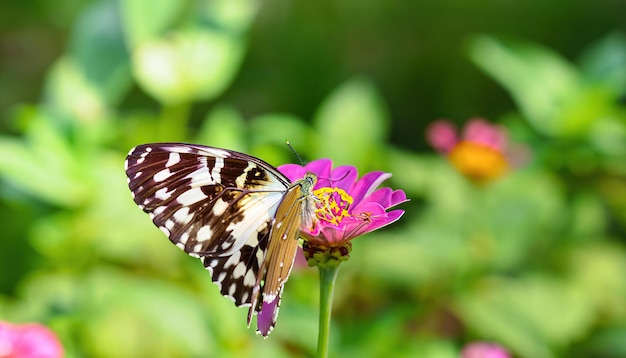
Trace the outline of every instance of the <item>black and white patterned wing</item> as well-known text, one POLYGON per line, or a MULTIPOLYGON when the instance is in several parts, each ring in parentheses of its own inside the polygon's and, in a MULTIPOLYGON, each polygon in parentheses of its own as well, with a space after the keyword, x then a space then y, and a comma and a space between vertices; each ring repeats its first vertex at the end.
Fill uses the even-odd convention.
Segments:
POLYGON ((155 225, 165 233, 174 244, 192 256, 200 258, 211 273, 212 281, 219 286, 222 294, 233 299, 238 306, 251 304, 252 290, 257 283, 259 270, 266 255, 271 225, 279 205, 290 184, 288 179, 267 163, 259 159, 237 152, 211 147, 179 143, 152 143, 138 146, 132 149, 126 159, 125 166, 130 190, 137 205, 150 215, 155 225))

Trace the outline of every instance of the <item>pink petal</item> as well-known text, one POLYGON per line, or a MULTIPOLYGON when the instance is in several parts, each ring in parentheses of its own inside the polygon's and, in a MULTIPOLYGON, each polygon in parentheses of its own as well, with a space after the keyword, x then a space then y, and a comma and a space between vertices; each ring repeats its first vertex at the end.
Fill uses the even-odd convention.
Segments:
POLYGON ((357 205, 352 207, 350 211, 353 215, 360 211, 364 211, 361 206, 374 202, 379 204, 385 209, 391 206, 391 200, 393 193, 392 189, 388 188, 389 187, 385 187, 377 190, 369 195, 357 205))
POLYGON ((485 145, 486 146, 498 151, 503 151, 507 144, 508 139, 506 131, 501 127, 491 123, 481 118, 473 118, 465 125, 463 136, 465 140, 485 145))
POLYGON ((63 347, 54 333, 46 327, 40 324, 13 325, 5 322, 0 322, 0 355, 7 354, 12 357, 29 358, 58 358, 63 356, 63 347))
POLYGON ((322 226, 320 229, 320 234, 318 237, 323 237, 325 242, 332 246, 343 242, 349 240, 344 238, 345 236, 345 226, 341 226, 337 227, 328 225, 330 226, 322 226))
POLYGON ((391 174, 378 171, 365 174, 361 179, 359 179, 349 193, 354 199, 354 205, 358 204, 362 200, 376 189, 382 182, 391 177, 391 174))
POLYGON ((330 186, 329 180, 331 177, 332 161, 326 158, 322 158, 308 163, 305 167, 307 172, 310 172, 316 174, 318 178, 318 181, 314 189, 330 186))
POLYGON ((358 172, 356 168, 352 166, 339 166, 332 170, 331 178, 329 178, 329 186, 334 187, 341 188, 349 194, 351 190, 358 177, 358 172))
POLYGON ((496 344, 487 342, 474 342, 469 344, 464 347, 461 353, 461 358, 509 358, 510 356, 506 349, 496 344))
POLYGON ((277 169, 284 175, 292 182, 293 182, 302 178, 306 175, 306 169, 303 167, 299 165, 295 164, 287 164, 277 167, 277 169))
POLYGON ((458 141, 455 126, 447 120, 437 120, 428 127, 426 131, 426 137, 429 144, 440 153, 447 153, 455 146, 458 141))
MULTIPOLYGON (((359 230, 360 234, 370 232, 394 222, 400 218, 403 214, 405 210, 395 210, 387 212, 387 208, 379 202, 373 201, 365 202, 353 211, 352 214, 356 219, 362 213, 368 213, 370 222, 363 230, 359 230)), ((388 188, 382 188, 385 189, 390 189, 388 188)))
MULTIPOLYGON (((372 216, 378 217, 382 216, 386 214, 385 206, 381 203, 377 201, 373 200, 365 200, 360 203, 356 207, 351 208, 350 213, 354 218, 358 219, 359 215, 363 213, 367 213, 372 216)), ((379 190, 387 189, 390 188, 384 188, 379 190)), ((372 197, 370 196, 368 199, 372 197)))
POLYGON ((395 205, 409 201, 410 200, 406 197, 406 193, 402 190, 398 189, 393 192, 390 202, 391 201, 390 205, 386 208, 397 206, 395 205))

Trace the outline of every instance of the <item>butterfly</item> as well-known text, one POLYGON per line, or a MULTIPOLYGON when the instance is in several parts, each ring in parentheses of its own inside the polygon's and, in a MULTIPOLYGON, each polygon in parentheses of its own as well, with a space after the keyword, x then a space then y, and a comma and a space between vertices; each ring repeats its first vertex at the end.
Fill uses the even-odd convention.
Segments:
POLYGON ((315 223, 316 198, 312 192, 318 178, 310 172, 300 180, 292 182, 275 168, 261 159, 235 151, 200 145, 180 143, 154 143, 140 145, 130 150, 125 162, 128 184, 136 204, 151 217, 154 224, 177 246, 191 256, 199 258, 210 273, 212 281, 219 286, 221 294, 233 300, 237 306, 249 306, 247 321, 249 327, 253 315, 257 314, 258 333, 267 336, 275 325, 283 287, 289 276, 297 250, 300 227, 312 227, 315 223))

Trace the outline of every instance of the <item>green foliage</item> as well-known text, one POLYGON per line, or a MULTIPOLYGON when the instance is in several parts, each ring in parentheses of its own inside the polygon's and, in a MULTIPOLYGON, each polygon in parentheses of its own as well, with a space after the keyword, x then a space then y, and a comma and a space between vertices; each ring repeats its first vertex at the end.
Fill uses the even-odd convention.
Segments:
POLYGON ((398 224, 355 241, 350 260, 341 268, 335 295, 330 356, 457 357, 462 344, 474 340, 496 340, 520 357, 618 357, 626 355, 626 117, 623 97, 626 92, 626 38, 615 32, 591 45, 575 62, 538 43, 481 35, 470 38, 470 57, 475 64, 507 91, 516 105, 499 119, 531 156, 500 181, 476 188, 455 171, 443 157, 390 143, 391 127, 396 120, 394 102, 373 77, 354 77, 336 84, 307 119, 288 112, 253 113, 242 100, 227 95, 239 72, 249 65, 244 59, 259 6, 254 0, 119 1, 99 0, 91 2, 77 15, 65 50, 48 70, 38 103, 16 106, 0 138, 0 320, 44 322, 60 336, 69 357, 266 357, 305 357, 313 354, 317 332, 317 275, 308 268, 295 269, 286 288, 277 327, 267 341, 245 328, 246 313, 221 296, 200 263, 174 248, 132 202, 123 168, 125 154, 135 144, 160 141, 186 141, 243 151, 277 165, 297 160, 284 143, 287 139, 306 160, 329 156, 337 164, 357 165, 361 173, 380 169, 394 174, 388 185, 405 190, 412 201, 402 206, 407 212, 398 224))

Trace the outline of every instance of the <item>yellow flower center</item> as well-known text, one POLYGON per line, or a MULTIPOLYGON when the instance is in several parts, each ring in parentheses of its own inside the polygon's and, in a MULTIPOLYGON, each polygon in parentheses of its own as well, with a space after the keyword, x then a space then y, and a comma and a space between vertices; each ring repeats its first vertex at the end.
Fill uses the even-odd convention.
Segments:
POLYGON ((314 191, 314 195, 316 195, 319 200, 316 205, 316 215, 318 219, 329 223, 338 226, 345 217, 349 217, 348 209, 353 202, 353 198, 342 189, 338 188, 323 187, 314 191))

